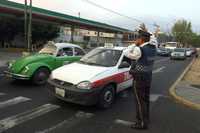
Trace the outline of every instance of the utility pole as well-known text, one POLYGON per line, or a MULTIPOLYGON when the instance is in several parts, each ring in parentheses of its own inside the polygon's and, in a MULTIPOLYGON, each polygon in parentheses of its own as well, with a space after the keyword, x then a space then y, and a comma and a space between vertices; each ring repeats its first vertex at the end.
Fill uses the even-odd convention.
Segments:
POLYGON ((25 43, 27 47, 27 51, 30 52, 31 52, 32 36, 32 0, 30 0, 30 2, 29 7, 27 3, 28 3, 27 0, 25 0, 24 13, 24 30, 25 34, 24 32, 25 38, 25 43))
POLYGON ((33 51, 32 50, 32 0, 30 0, 29 13, 29 24, 28 28, 29 26, 28 31, 28 42, 29 52, 33 51))
POLYGON ((27 43, 28 45, 27 36, 27 27, 28 29, 27 24, 27 0, 23 1, 25 2, 24 7, 24 41, 27 48, 28 50, 27 43))

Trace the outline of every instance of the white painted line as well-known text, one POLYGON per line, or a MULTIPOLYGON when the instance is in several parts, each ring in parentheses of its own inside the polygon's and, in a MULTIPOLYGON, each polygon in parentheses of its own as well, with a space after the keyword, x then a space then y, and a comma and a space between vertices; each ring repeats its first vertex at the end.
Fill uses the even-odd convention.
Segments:
POLYGON ((124 120, 117 119, 116 118, 115 123, 118 124, 126 126, 130 126, 134 124, 135 122, 126 121, 124 120))
POLYGON ((31 100, 31 99, 25 97, 19 96, 20 97, 16 97, 12 99, 6 101, 0 102, 0 109, 6 107, 14 105, 20 103, 25 102, 31 100))
POLYGON ((83 120, 91 118, 94 114, 90 113, 87 113, 80 111, 78 112, 73 116, 68 119, 61 122, 54 126, 49 128, 42 131, 38 131, 35 133, 45 133, 56 132, 54 131, 63 127, 65 129, 69 128, 79 123, 83 120))
POLYGON ((158 68, 154 70, 153 69, 153 74, 159 73, 164 71, 163 70, 167 67, 163 66, 159 68, 158 68))
POLYGON ((150 101, 153 102, 157 101, 162 95, 156 94, 150 94, 150 101))
POLYGON ((155 63, 157 63, 169 60, 169 58, 163 58, 165 59, 156 60, 155 63))
POLYGON ((0 96, 7 95, 4 93, 0 93, 0 96))
POLYGON ((0 120, 0 133, 4 132, 6 130, 16 126, 27 121, 35 118, 45 114, 49 112, 59 108, 59 106, 50 104, 46 104, 44 105, 43 105, 39 107, 33 109, 16 115, 6 118, 2 120, 0 120))

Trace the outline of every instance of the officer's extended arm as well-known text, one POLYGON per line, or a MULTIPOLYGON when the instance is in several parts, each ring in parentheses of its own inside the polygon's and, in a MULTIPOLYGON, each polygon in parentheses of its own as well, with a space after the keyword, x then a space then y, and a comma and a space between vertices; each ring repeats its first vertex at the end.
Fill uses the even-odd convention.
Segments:
POLYGON ((124 52, 124 55, 129 58, 133 60, 138 60, 141 56, 141 52, 140 48, 136 46, 131 46, 133 47, 129 46, 124 52))

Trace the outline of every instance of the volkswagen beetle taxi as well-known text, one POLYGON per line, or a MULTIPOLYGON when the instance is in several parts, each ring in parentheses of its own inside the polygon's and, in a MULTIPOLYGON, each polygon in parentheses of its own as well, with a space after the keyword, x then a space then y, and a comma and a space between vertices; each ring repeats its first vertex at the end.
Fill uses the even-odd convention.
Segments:
POLYGON ((106 108, 110 107, 115 99, 115 95, 119 92, 132 86, 132 77, 129 73, 130 67, 130 59, 124 56, 123 50, 127 47, 112 47, 99 47, 91 51, 87 54, 81 58, 79 62, 72 63, 54 70, 51 74, 49 79, 49 83, 54 86, 50 88, 51 92, 58 98, 65 101, 85 105, 92 105, 96 104, 102 108, 106 108))
POLYGON ((9 62, 8 69, 8 71, 5 71, 6 76, 11 77, 14 79, 26 80, 30 80, 34 83, 38 85, 44 84, 48 78, 51 71, 59 67, 64 65, 75 61, 79 61, 81 57, 85 54, 84 50, 80 47, 76 45, 68 43, 57 43, 49 42, 48 44, 44 46, 44 48, 39 51, 39 53, 22 57, 14 61, 9 62))

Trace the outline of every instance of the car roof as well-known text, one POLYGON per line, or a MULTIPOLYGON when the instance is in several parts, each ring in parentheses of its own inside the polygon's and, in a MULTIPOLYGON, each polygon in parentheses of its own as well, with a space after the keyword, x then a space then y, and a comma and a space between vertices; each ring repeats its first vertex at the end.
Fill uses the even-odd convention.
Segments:
POLYGON ((70 43, 55 43, 55 46, 58 48, 73 47, 76 47, 82 49, 80 46, 70 43))
POLYGON ((116 46, 114 47, 99 47, 97 48, 106 49, 119 50, 121 51, 126 49, 128 47, 116 46))

